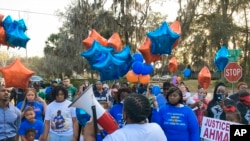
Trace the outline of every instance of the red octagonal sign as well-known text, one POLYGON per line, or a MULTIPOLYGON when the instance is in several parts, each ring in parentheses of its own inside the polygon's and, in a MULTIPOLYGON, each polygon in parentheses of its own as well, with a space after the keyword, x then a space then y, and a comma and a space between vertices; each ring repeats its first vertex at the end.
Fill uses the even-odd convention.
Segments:
POLYGON ((237 82, 242 76, 242 67, 235 62, 232 62, 228 63, 224 70, 224 76, 227 81, 232 82, 237 82))

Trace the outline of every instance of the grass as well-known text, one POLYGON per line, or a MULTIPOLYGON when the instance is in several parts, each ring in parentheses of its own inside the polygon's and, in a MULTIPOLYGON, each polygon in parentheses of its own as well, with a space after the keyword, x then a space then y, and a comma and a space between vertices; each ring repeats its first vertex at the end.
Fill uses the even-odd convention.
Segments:
MULTIPOLYGON (((185 80, 182 82, 184 82, 187 87, 188 87, 191 92, 196 92, 197 90, 198 84, 198 80, 185 80)), ((211 93, 212 92, 213 92, 215 85, 213 85, 217 82, 214 80, 212 80, 209 86, 206 90, 211 93)))
MULTIPOLYGON (((197 92, 198 80, 192 79, 192 80, 190 79, 188 80, 180 80, 183 81, 188 88, 189 88, 190 92, 194 93, 197 92)), ((216 84, 219 80, 211 80, 211 82, 209 86, 206 90, 208 93, 213 93, 214 89, 214 88, 216 84)), ((227 82, 225 83, 227 87, 227 88, 229 91, 229 93, 233 93, 232 84, 227 82)), ((158 84, 162 85, 163 81, 158 82, 156 81, 150 83, 153 84, 158 84)), ((234 87, 236 87, 235 85, 234 87)))

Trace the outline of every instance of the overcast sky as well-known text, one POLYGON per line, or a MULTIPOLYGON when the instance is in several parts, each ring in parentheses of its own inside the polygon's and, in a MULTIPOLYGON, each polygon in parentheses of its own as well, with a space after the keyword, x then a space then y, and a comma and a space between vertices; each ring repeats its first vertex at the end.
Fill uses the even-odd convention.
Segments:
MULTIPOLYGON (((51 33, 57 33, 58 29, 61 25, 60 21, 59 21, 58 17, 54 16, 55 11, 58 10, 63 11, 70 2, 70 0, 0 0, 0 13, 6 15, 4 16, 10 15, 13 20, 25 19, 24 20, 28 29, 26 33, 31 40, 27 43, 27 57, 36 56, 43 56, 44 43, 47 39, 51 33)), ((172 21, 176 18, 178 5, 176 2, 172 1, 173 2, 168 2, 168 4, 164 6, 157 6, 155 9, 164 13, 168 13, 170 17, 166 20, 172 21)), ((26 56, 26 49, 22 48, 18 49, 19 48, 12 48, 8 49, 4 46, 0 46, 0 50, 8 52, 11 55, 20 55, 24 57, 26 56)))

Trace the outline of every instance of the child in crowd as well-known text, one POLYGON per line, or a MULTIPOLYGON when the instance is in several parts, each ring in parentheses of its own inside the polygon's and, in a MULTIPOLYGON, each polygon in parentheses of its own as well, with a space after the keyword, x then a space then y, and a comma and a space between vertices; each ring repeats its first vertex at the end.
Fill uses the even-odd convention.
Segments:
POLYGON ((35 119, 35 112, 33 107, 29 106, 25 109, 24 114, 24 116, 26 120, 22 121, 22 123, 21 124, 18 132, 21 137, 22 141, 27 141, 26 137, 25 139, 25 134, 27 131, 28 130, 32 128, 33 129, 36 131, 35 138, 36 139, 41 139, 43 133, 44 127, 44 125, 42 121, 35 119))
POLYGON ((35 129, 31 128, 29 129, 27 129, 25 133, 25 141, 39 141, 35 139, 36 131, 35 129))
POLYGON ((235 106, 228 105, 230 106, 226 106, 224 109, 224 110, 226 114, 226 120, 229 121, 237 123, 241 123, 241 114, 240 113, 235 106))

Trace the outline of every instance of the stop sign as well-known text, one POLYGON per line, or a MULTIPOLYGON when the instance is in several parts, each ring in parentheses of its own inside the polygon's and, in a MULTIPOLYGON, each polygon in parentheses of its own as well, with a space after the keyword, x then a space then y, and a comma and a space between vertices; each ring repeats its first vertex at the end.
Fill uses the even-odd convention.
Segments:
POLYGON ((242 76, 242 67, 235 62, 232 62, 228 63, 224 70, 224 76, 227 81, 232 82, 237 82, 242 76))

